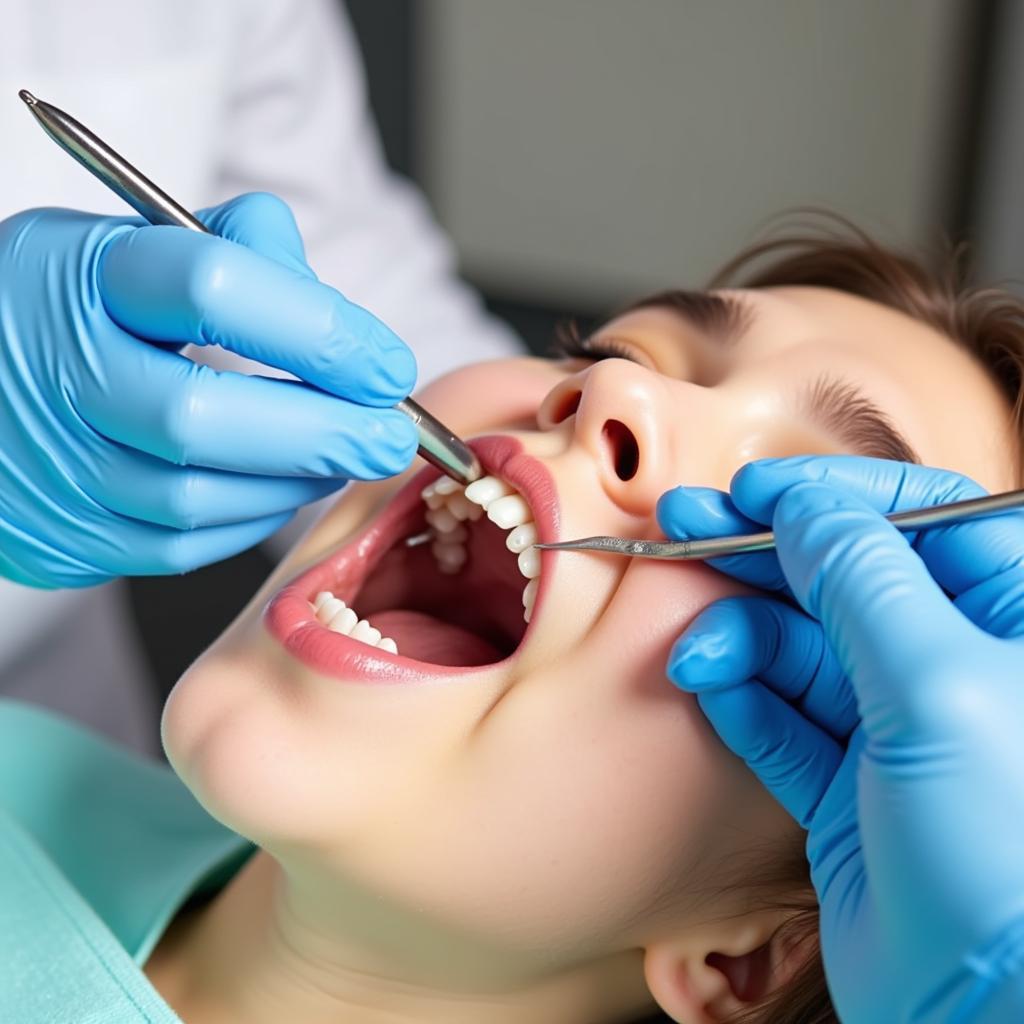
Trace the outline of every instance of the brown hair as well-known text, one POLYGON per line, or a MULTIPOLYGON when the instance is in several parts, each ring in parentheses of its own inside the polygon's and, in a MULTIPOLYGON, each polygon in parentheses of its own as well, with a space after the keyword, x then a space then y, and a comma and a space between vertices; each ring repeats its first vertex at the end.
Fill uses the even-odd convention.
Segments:
MULTIPOLYGON (((832 288, 888 306, 936 329, 975 357, 1003 392, 1011 411, 1015 438, 1024 439, 1024 302, 1006 289, 970 286, 965 246, 945 246, 918 258, 883 246, 841 216, 820 212, 810 228, 774 237, 745 249, 712 276, 709 289, 737 285, 750 288, 805 286, 832 288)), ((1018 480, 1024 470, 1018 454, 1016 469, 1018 480)))
MULTIPOLYGON (((891 307, 935 328, 973 355, 984 366, 1007 399, 1017 440, 1024 440, 1024 302, 1002 289, 972 287, 968 280, 964 248, 945 246, 931 258, 916 258, 881 245, 850 222, 836 215, 816 212, 810 228, 793 229, 748 247, 724 266, 710 280, 708 288, 810 286, 835 289, 891 307)), ((739 882, 752 890, 758 906, 793 911, 775 937, 784 948, 807 948, 811 950, 790 981, 765 1000, 735 1015, 729 1024, 839 1024, 826 984, 818 939, 818 908, 801 842, 799 850, 787 849, 761 876, 739 882)), ((1016 473, 1022 478, 1021 443, 1018 447, 1016 473)), ((632 305, 634 309, 658 301, 656 296, 632 305)))

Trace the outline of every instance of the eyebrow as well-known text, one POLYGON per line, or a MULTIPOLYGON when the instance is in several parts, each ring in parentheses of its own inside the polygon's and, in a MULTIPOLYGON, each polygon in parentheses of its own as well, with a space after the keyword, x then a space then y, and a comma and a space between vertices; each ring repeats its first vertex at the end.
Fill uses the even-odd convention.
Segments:
MULTIPOLYGON (((921 462, 913 447, 882 410, 854 383, 825 373, 801 393, 799 403, 801 412, 820 427, 851 448, 853 452, 864 456, 916 463, 921 462)), ((733 294, 676 289, 663 292, 639 303, 631 309, 659 307, 674 311, 705 336, 724 345, 732 345, 748 330, 755 316, 754 305, 733 294)))
POLYGON ((887 415, 876 405, 852 382, 824 374, 802 393, 800 402, 802 411, 825 430, 849 446, 855 453, 871 457, 918 463, 920 459, 907 439, 893 424, 887 415))

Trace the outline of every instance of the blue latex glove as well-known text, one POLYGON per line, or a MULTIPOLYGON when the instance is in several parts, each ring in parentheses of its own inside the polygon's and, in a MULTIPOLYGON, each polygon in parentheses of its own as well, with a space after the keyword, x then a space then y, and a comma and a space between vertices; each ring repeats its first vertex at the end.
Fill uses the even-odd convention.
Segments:
POLYGON ((135 218, 101 217, 58 208, 27 211, 0 223, 0 574, 39 587, 78 587, 120 576, 182 572, 226 557, 258 542, 286 522, 295 508, 337 489, 347 478, 376 478, 401 472, 415 455, 416 435, 410 419, 388 407, 407 395, 415 382, 415 360, 404 344, 376 318, 317 280, 304 259, 302 242, 289 208, 271 195, 245 195, 199 215, 219 238, 179 228, 149 226, 135 218), (214 371, 179 355, 175 348, 187 343, 218 345, 296 374, 304 383, 214 371))
POLYGON ((807 852, 821 909, 821 943, 828 982, 841 1020, 848 1023, 997 1024, 1024 1020, 1024 645, 1024 518, 1020 512, 902 536, 878 514, 983 494, 978 486, 953 473, 853 456, 768 460, 743 467, 727 496, 704 490, 669 492, 658 507, 662 528, 679 539, 770 524, 777 533, 777 553, 723 559, 719 566, 748 581, 788 585, 805 612, 772 597, 721 600, 698 616, 673 649, 668 672, 677 686, 698 694, 699 703, 725 743, 746 763, 808 832, 807 852))

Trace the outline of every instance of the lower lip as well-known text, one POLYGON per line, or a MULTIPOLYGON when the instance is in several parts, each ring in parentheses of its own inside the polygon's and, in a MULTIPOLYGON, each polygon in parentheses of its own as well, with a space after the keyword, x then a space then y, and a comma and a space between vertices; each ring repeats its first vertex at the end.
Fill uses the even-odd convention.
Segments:
MULTIPOLYGON (((321 590, 331 589, 344 599, 347 584, 353 591, 364 579, 366 556, 387 546, 380 538, 393 532, 422 508, 421 490, 432 476, 428 470, 407 482, 372 525, 345 546, 286 586, 269 602, 262 616, 266 630, 295 658, 318 673, 354 684, 428 682, 475 675, 494 666, 439 666, 383 652, 329 630, 317 620, 309 599, 321 590)), ((523 453, 519 440, 505 437, 486 437, 469 442, 485 470, 507 480, 529 496, 542 540, 557 539, 557 508, 555 484, 545 466, 523 453)), ((544 598, 544 575, 535 606, 534 620, 544 598)))

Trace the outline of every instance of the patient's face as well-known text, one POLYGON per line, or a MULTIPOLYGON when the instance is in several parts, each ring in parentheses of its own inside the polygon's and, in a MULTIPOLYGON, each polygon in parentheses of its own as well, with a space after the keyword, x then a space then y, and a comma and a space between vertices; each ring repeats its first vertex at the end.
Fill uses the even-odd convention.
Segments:
POLYGON ((527 581, 505 544, 515 524, 534 520, 542 540, 592 535, 659 536, 653 510, 660 494, 678 484, 726 487, 737 467, 756 457, 855 450, 847 426, 809 410, 824 377, 854 385, 887 416, 924 462, 968 473, 992 490, 1013 486, 1007 409, 983 371, 949 341, 901 314, 864 300, 817 288, 721 292, 744 306, 745 316, 700 324, 668 307, 638 309, 604 326, 593 338, 627 358, 506 361, 473 366, 444 378, 421 394, 424 405, 465 436, 498 438, 480 446, 486 468, 526 498, 491 507, 502 525, 480 518, 461 494, 432 499, 455 518, 430 516, 442 530, 463 518, 435 555, 429 544, 408 548, 400 540, 426 528, 420 489, 434 472, 392 501, 404 481, 351 487, 297 546, 235 623, 178 683, 165 715, 165 741, 175 767, 216 817, 263 845, 310 883, 310 904, 324 920, 364 921, 366 939, 386 960, 396 941, 419 942, 424 971, 449 963, 530 969, 586 960, 633 947, 722 911, 726 903, 708 896, 742 856, 790 836, 795 826, 715 737, 692 698, 667 684, 663 669, 671 643, 704 605, 740 588, 703 565, 661 563, 586 554, 544 553, 531 623, 522 623, 522 594, 527 581), (398 656, 327 628, 310 603, 328 590, 396 641, 398 656))

